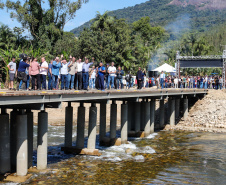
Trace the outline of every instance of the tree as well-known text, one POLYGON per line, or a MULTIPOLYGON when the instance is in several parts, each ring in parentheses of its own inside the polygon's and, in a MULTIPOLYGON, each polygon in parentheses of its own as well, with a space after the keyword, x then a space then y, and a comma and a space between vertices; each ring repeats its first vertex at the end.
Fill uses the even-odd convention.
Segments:
POLYGON ((33 37, 33 42, 37 45, 43 48, 48 48, 46 49, 51 50, 55 44, 57 40, 62 38, 63 32, 64 27, 67 22, 75 17, 76 11, 81 8, 82 3, 88 2, 88 0, 79 0, 75 1, 69 0, 47 0, 48 4, 45 4, 45 2, 40 0, 28 0, 20 1, 18 0, 15 2, 11 0, 7 0, 6 4, 7 8, 13 10, 11 13, 11 18, 15 18, 22 24, 23 28, 27 28, 33 37))

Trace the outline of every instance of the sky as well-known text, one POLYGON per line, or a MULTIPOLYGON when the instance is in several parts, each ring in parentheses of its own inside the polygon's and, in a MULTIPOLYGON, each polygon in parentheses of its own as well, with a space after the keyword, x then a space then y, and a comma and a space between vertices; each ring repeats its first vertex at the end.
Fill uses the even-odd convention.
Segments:
MULTIPOLYGON (((73 20, 69 21, 65 26, 64 31, 69 31, 77 27, 78 27, 96 16, 98 10, 102 15, 105 11, 110 11, 120 9, 142 3, 147 1, 149 0, 89 0, 89 2, 85 4, 83 4, 81 9, 77 11, 76 16, 73 20)), ((6 9, 2 10, 0 10, 0 22, 5 24, 9 26, 10 28, 14 28, 15 26, 20 27, 21 27, 20 23, 17 22, 17 20, 12 20, 10 17, 10 13, 6 11, 6 9)))

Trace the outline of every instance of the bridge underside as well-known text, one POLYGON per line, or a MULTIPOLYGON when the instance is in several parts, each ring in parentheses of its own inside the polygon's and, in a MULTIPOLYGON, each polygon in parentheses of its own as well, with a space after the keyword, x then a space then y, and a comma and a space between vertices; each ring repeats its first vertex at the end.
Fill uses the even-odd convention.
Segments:
POLYGON ((202 97, 209 92, 203 89, 164 89, 160 90, 154 89, 146 89, 144 90, 112 90, 103 92, 101 91, 45 91, 25 92, 0 91, 0 106, 1 110, 0 119, 0 174, 11 173, 15 172, 19 176, 26 176, 30 167, 32 167, 33 157, 33 114, 32 110, 41 110, 38 114, 37 157, 37 169, 42 170, 47 168, 48 145, 48 113, 44 110, 47 108, 60 108, 63 101, 68 103, 65 112, 65 141, 62 150, 67 153, 76 153, 88 155, 101 155, 96 148, 97 122, 99 115, 99 144, 105 146, 126 144, 129 136, 138 137, 145 137, 152 133, 157 129, 163 129, 166 123, 174 126, 179 118, 188 116, 188 102, 198 97, 202 97), (74 108, 71 102, 79 102, 80 104, 77 110, 76 146, 72 146, 74 108), (87 118, 84 103, 91 103, 88 118, 89 118, 87 142, 85 142, 85 118, 87 118), (119 109, 121 112, 121 118, 120 122, 121 128, 121 134, 120 138, 116 138, 117 120, 117 113, 119 109), (107 111, 110 111, 110 134, 107 136, 106 129, 107 111), (116 101, 122 101, 120 108, 116 101), (107 103, 111 104, 109 110, 107 110, 107 103), (156 103, 160 103, 157 111, 156 107, 156 103), (7 109, 13 109, 8 115, 7 109), (97 110, 96 103, 101 104, 97 110))

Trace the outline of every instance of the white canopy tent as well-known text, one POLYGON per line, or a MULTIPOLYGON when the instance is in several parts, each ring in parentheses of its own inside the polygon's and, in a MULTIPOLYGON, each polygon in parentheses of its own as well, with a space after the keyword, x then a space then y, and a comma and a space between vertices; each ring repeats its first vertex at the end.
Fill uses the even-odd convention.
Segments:
POLYGON ((153 70, 151 71, 163 72, 161 71, 165 72, 170 73, 175 73, 176 71, 176 69, 168 64, 166 63, 153 70))

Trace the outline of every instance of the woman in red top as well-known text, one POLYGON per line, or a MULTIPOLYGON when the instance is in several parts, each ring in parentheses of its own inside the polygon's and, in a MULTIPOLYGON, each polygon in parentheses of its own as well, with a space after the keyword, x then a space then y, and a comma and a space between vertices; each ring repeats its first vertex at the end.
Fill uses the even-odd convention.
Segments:
POLYGON ((39 72, 40 70, 40 66, 38 62, 37 63, 37 58, 32 57, 32 59, 30 60, 32 60, 31 64, 29 68, 29 75, 31 75, 32 79, 32 90, 35 90, 35 79, 37 82, 37 89, 40 90, 41 90, 40 76, 39 72))

